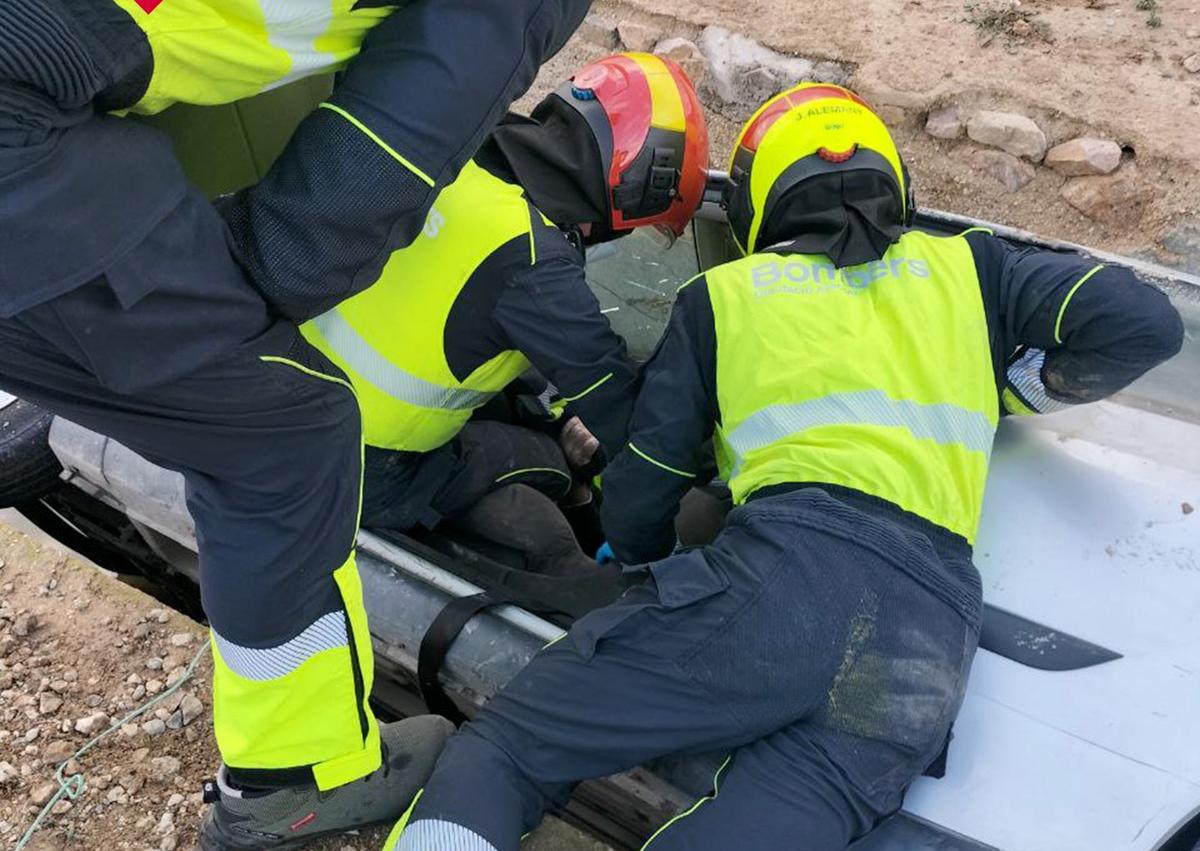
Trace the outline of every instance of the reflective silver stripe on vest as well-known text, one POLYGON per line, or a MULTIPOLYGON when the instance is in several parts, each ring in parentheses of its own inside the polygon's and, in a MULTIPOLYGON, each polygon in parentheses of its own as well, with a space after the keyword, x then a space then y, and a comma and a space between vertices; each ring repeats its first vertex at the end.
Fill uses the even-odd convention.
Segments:
POLYGON ((747 454, 788 436, 816 427, 851 424, 905 428, 917 438, 930 439, 942 445, 961 445, 970 450, 990 456, 994 435, 994 427, 985 414, 944 403, 928 404, 892 399, 879 389, 832 394, 798 403, 773 405, 759 411, 742 421, 725 439, 736 454, 735 476, 747 454))
POLYGON ((333 19, 333 10, 331 0, 259 0, 270 45, 286 52, 291 60, 291 66, 287 74, 268 86, 268 90, 282 86, 331 67, 335 58, 330 54, 316 49, 316 41, 328 31, 333 19))
POLYGON ((449 821, 437 819, 423 819, 409 823, 393 847, 393 851, 428 851, 433 848, 439 851, 498 851, 493 845, 481 836, 467 828, 449 821))
POLYGON ((258 681, 275 679, 291 673, 310 658, 321 651, 349 645, 344 612, 339 610, 320 617, 296 637, 280 645, 270 648, 249 648, 231 642, 212 629, 212 638, 226 667, 242 678, 258 681))
POLYGON ((311 320, 330 347, 357 373, 387 395, 415 406, 446 410, 471 410, 485 403, 495 393, 461 388, 448 388, 427 381, 409 373, 390 361, 374 349, 335 308, 311 320))

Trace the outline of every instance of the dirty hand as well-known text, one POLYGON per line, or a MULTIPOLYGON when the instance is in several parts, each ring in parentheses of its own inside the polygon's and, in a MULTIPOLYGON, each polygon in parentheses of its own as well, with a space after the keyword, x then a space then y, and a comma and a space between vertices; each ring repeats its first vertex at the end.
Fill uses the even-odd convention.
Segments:
POLYGON ((564 426, 559 437, 560 445, 571 467, 576 468, 585 467, 592 459, 599 447, 599 441, 584 425, 578 417, 571 417, 564 426))

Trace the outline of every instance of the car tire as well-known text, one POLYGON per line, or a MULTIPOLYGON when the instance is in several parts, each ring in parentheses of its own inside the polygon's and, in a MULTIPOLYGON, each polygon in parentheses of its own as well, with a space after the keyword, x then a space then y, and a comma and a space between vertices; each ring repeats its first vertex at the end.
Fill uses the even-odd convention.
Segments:
POLYGON ((30 403, 17 399, 0 409, 0 508, 7 508, 41 498, 60 486, 62 467, 49 445, 49 432, 53 415, 30 403))

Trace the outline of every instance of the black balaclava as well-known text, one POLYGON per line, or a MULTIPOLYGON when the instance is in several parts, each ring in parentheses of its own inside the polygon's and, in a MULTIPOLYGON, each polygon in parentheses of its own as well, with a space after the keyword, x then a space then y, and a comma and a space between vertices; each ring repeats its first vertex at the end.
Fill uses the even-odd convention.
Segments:
POLYGON ((588 224, 604 225, 609 221, 607 180, 595 137, 582 115, 556 95, 552 93, 535 108, 530 118, 509 114, 491 133, 475 158, 482 167, 521 186, 532 203, 553 222, 561 226, 588 224))
POLYGON ((785 242, 793 250, 808 254, 826 254, 838 268, 879 260, 904 231, 903 203, 894 181, 875 170, 855 170, 826 173, 810 177, 789 190, 770 209, 757 238, 758 251, 785 242))

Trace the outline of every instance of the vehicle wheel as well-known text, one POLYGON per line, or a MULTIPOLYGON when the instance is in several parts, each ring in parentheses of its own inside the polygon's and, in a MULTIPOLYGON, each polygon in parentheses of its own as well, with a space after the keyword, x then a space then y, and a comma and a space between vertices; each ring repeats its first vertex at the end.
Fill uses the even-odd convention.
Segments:
POLYGON ((50 448, 48 438, 53 415, 28 402, 0 393, 0 508, 10 507, 42 497, 53 491, 61 484, 60 475, 62 467, 50 448))

